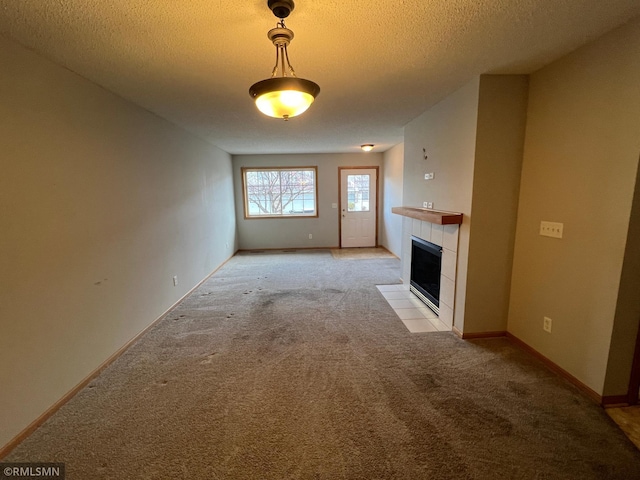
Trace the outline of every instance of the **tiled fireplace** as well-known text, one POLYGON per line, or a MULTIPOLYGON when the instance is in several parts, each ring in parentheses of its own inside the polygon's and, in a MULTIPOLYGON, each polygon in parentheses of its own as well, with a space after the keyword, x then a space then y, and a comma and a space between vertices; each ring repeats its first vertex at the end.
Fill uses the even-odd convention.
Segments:
POLYGON ((404 283, 410 285, 412 236, 422 239, 442 247, 439 305, 439 319, 451 329, 453 326, 455 293, 459 228, 459 224, 462 218, 462 214, 454 214, 459 216, 458 223, 444 224, 436 223, 442 221, 440 216, 426 215, 419 214, 421 209, 410 209, 402 207, 393 208, 393 212, 404 216, 403 220, 402 247, 402 278, 404 283), (414 212, 418 210, 418 219, 406 215, 414 212))

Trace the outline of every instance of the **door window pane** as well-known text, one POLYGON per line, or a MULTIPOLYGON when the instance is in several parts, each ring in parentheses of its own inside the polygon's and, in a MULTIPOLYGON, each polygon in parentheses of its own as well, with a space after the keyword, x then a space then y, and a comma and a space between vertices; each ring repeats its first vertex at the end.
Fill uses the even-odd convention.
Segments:
POLYGON ((369 206, 370 174, 360 174, 358 175, 347 175, 347 188, 348 210, 350 212, 369 212, 369 206))

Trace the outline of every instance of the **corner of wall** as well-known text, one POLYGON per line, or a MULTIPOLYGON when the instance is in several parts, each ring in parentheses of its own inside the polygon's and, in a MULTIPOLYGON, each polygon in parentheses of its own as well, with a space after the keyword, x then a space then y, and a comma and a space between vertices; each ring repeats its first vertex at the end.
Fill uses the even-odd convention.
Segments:
POLYGON ((527 108, 528 75, 481 75, 480 80, 470 222, 468 267, 466 286, 466 301, 463 334, 506 331, 507 325, 512 266, 527 108))
POLYGON ((633 365, 634 355, 640 355, 635 349, 639 347, 636 342, 639 333, 640 319, 640 302, 638 302, 638 293, 640 289, 640 168, 638 168, 625 250, 610 347, 604 386, 604 396, 611 396, 626 395, 631 387, 636 393, 640 387, 640 375, 636 374, 634 380, 635 384, 629 385, 632 377, 632 368, 640 369, 640 364, 633 365))
POLYGON ((382 206, 380 218, 380 244, 396 256, 401 257, 402 251, 402 217, 396 215, 391 212, 392 207, 402 206, 403 184, 404 143, 400 143, 383 153, 383 162, 381 176, 382 206))

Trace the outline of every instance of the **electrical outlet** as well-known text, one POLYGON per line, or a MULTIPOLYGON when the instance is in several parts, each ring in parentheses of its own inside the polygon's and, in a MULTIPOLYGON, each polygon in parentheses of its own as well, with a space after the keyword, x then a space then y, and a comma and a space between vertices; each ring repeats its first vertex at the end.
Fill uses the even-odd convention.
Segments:
POLYGON ((178 285, 178 278, 177 276, 173 276, 173 285, 176 286, 178 285))
POLYGON ((308 239, 312 239, 313 237, 311 233, 310 233, 308 237, 310 238, 308 239))
POLYGON ((428 202, 423 202, 423 208, 428 208, 428 202))
POLYGON ((427 208, 432 209, 433 207, 433 202, 427 202, 427 208))
POLYGON ((552 319, 548 317, 544 317, 543 320, 543 330, 549 333, 551 333, 552 329, 552 319))
POLYGON ((427 173, 424 175, 424 179, 426 180, 429 180, 434 179, 434 173, 427 173))
POLYGON ((540 228, 540 235, 555 238, 561 239, 563 236, 563 223, 551 222, 545 221, 541 221, 540 228))

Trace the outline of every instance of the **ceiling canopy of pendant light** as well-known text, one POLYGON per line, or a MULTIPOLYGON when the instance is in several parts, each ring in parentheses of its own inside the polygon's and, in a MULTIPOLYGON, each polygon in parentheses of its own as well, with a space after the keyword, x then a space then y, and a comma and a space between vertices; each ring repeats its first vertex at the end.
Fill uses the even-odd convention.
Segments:
POLYGON ((285 26, 284 21, 294 8, 294 0, 268 0, 268 5, 276 17, 280 19, 276 27, 268 32, 268 37, 276 48, 276 63, 273 69, 271 78, 260 81, 251 86, 249 90, 250 95, 255 100, 257 108, 263 113, 271 117, 287 120, 292 117, 299 115, 308 109, 320 92, 320 87, 312 81, 297 77, 289 61, 287 48, 294 36, 293 32, 285 26))

